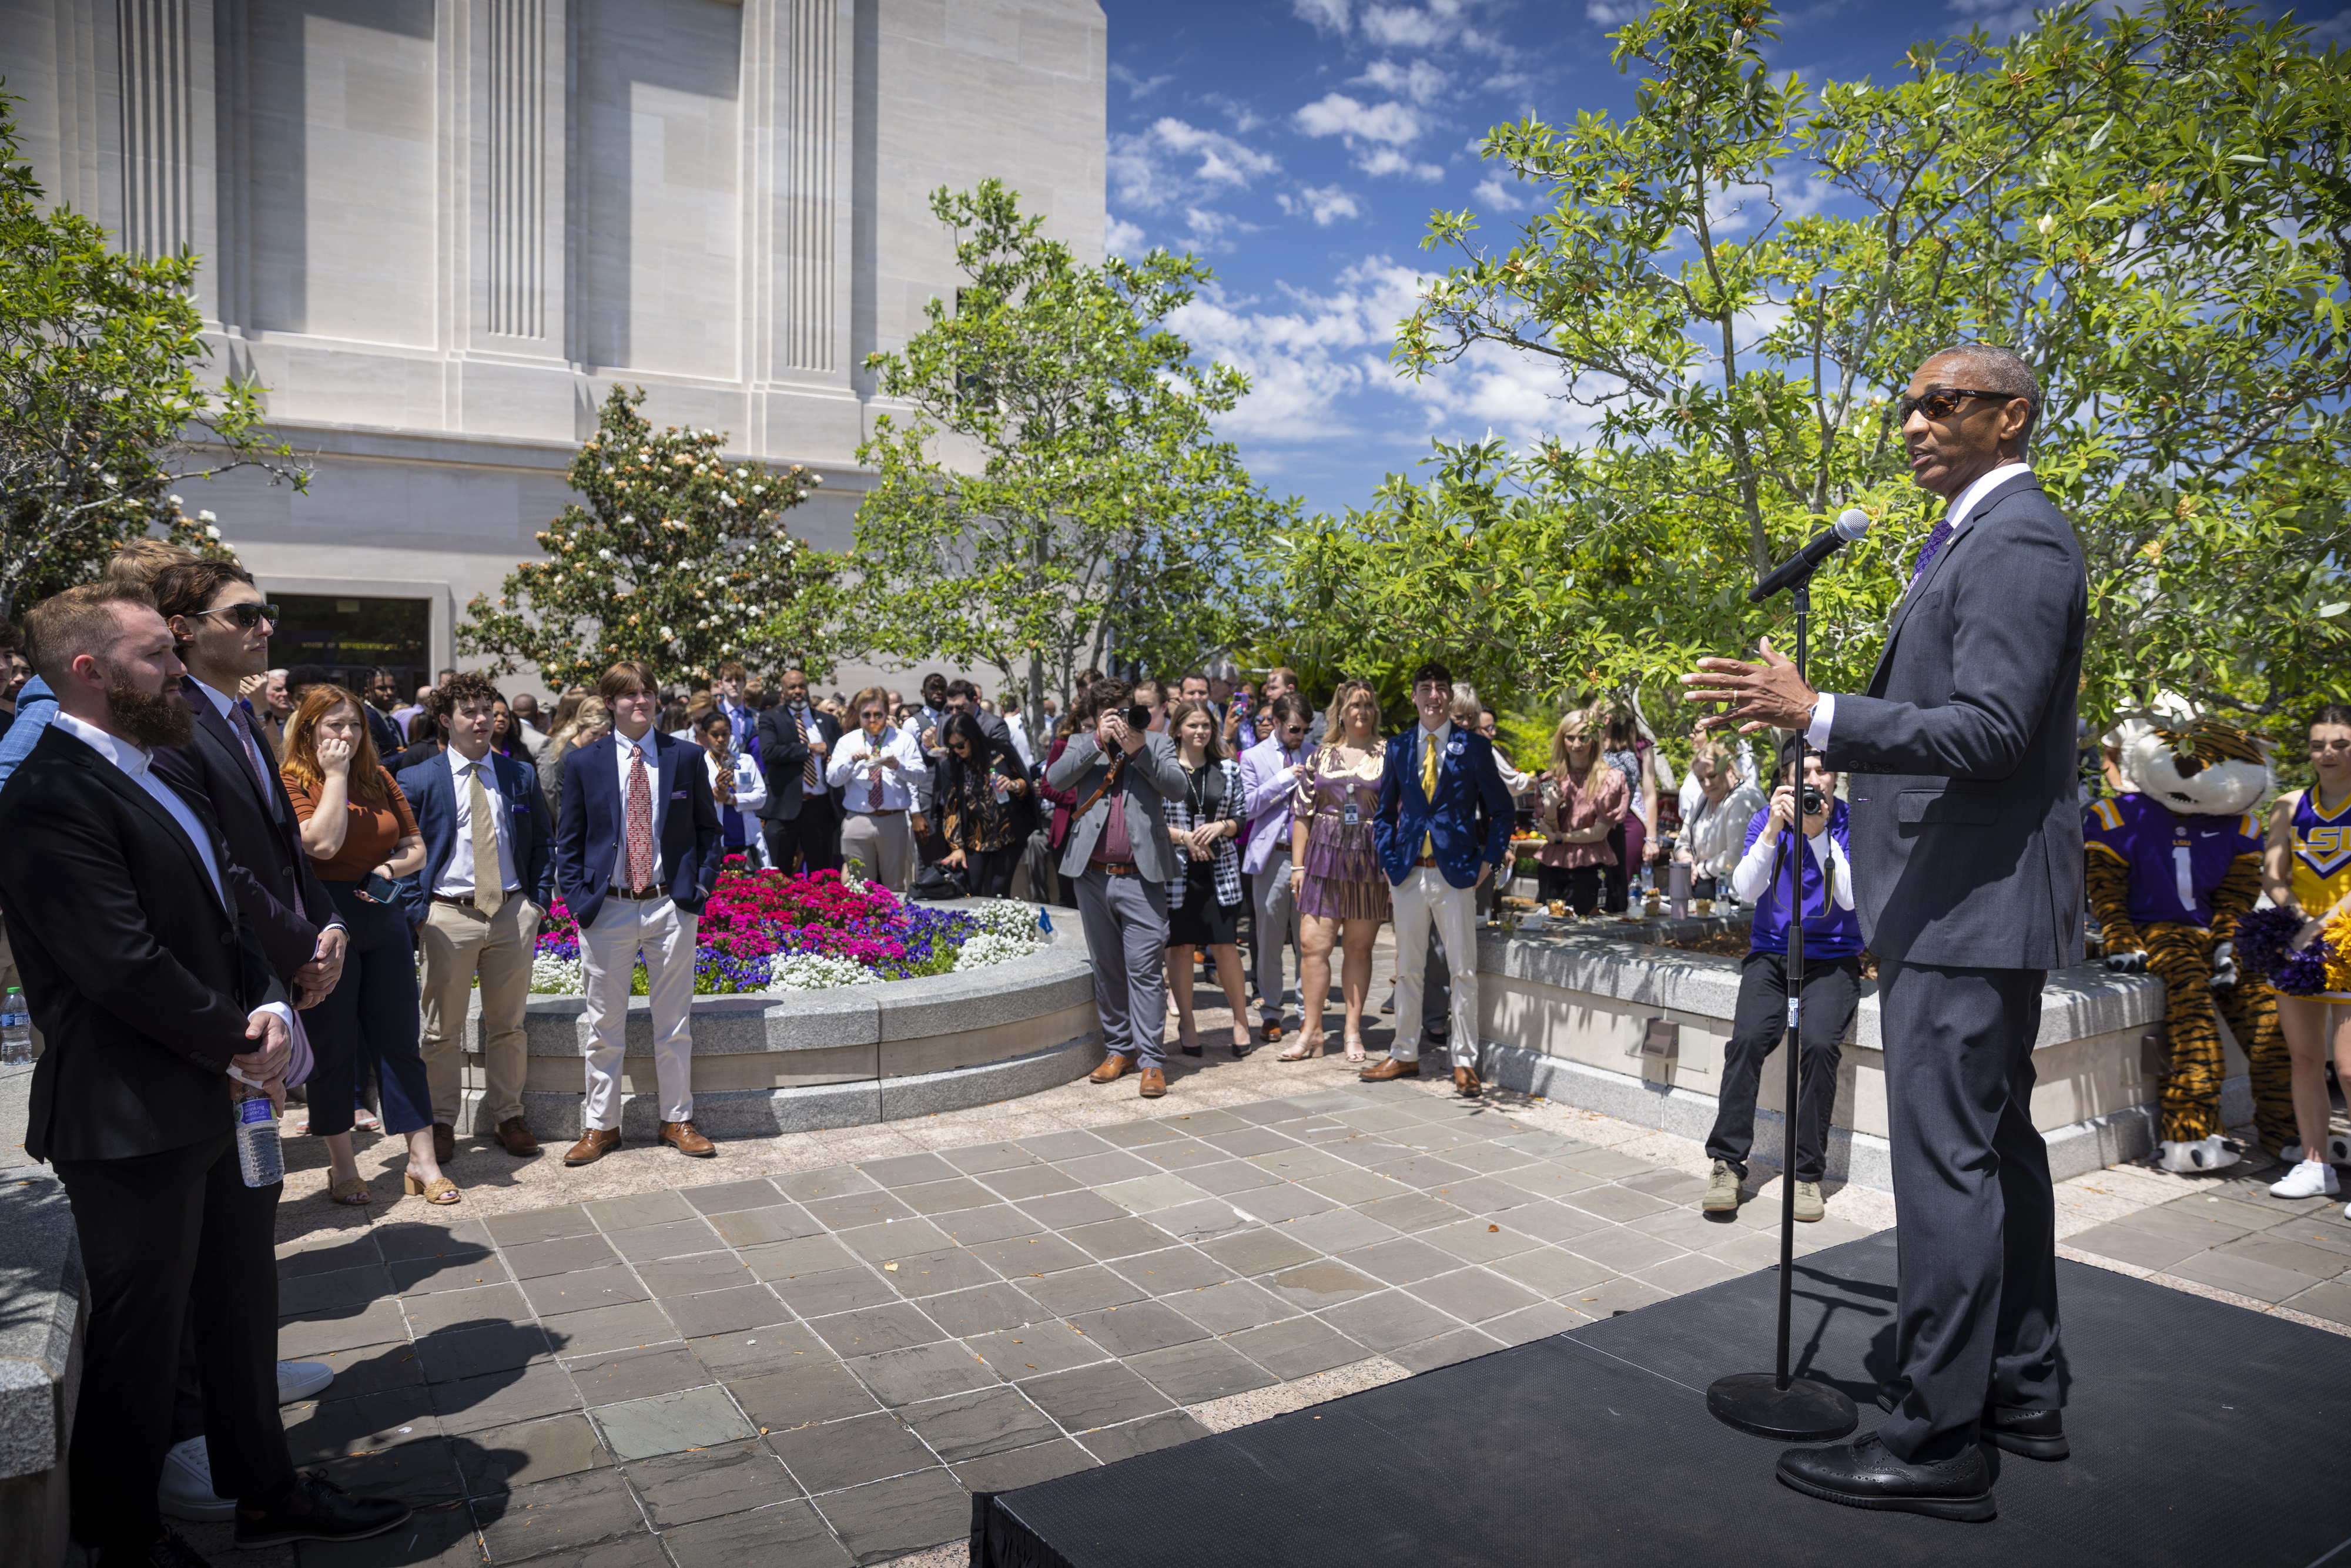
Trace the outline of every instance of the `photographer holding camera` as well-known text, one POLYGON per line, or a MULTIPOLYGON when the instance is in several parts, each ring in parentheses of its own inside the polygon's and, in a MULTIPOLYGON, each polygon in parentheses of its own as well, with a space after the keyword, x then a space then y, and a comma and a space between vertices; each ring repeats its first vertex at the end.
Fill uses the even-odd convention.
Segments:
POLYGON ((1707 1212, 1736 1211, 1752 1142, 1758 1085, 1764 1061, 1782 1042, 1786 1027, 1788 874, 1777 857, 1783 831, 1799 810, 1802 811, 1801 856, 1804 963, 1802 1016, 1802 1083, 1792 1168, 1782 1176, 1797 1182, 1793 1218, 1810 1223, 1825 1215, 1818 1186, 1823 1174, 1825 1134, 1834 1099, 1841 1043, 1858 1007, 1862 940, 1851 877, 1846 805, 1835 798, 1836 777, 1815 752, 1805 755, 1801 789, 1794 783, 1796 740, 1782 747, 1780 783, 1765 810, 1755 812, 1746 827, 1744 852, 1730 877, 1736 896, 1753 906, 1750 948, 1743 962, 1734 1028, 1721 1067, 1719 1115, 1706 1145, 1713 1171, 1700 1207, 1707 1212))

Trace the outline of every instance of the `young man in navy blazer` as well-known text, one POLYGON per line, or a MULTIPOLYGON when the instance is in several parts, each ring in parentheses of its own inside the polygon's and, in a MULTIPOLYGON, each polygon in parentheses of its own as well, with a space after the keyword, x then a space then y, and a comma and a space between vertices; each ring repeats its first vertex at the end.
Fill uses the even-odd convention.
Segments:
POLYGON ((449 738, 444 754, 401 771, 397 779, 426 844, 426 863, 406 882, 411 906, 421 906, 423 1049, 433 1105, 437 1157, 451 1158, 462 1098, 461 1070, 470 998, 478 977, 486 1041, 484 1105, 500 1145, 513 1156, 535 1155, 540 1148, 528 1124, 522 1102, 528 1059, 524 1018, 538 928, 553 898, 553 831, 535 768, 489 748, 499 695, 485 674, 466 671, 432 692, 427 707, 449 738))
POLYGON ((649 669, 625 661, 606 671, 598 689, 614 721, 609 737, 567 754, 555 851, 557 883, 580 930, 590 1044, 581 1138, 564 1156, 569 1166, 590 1164, 622 1142, 620 1085, 633 966, 641 952, 647 969, 660 1112, 658 1138, 688 1156, 709 1157, 716 1151, 692 1122, 690 1008, 694 991, 696 927, 722 855, 719 823, 699 751, 653 729, 660 697, 649 669))
POLYGON ((1513 813, 1512 799, 1496 767, 1491 742, 1480 734, 1452 725, 1453 680, 1448 669, 1432 661, 1414 673, 1412 695, 1420 723, 1388 743, 1374 833, 1380 862, 1392 885, 1397 962, 1396 1017, 1399 1022, 1390 1057, 1359 1075, 1365 1082, 1419 1076, 1417 1030, 1407 1021, 1419 1019, 1432 927, 1450 973, 1450 1043, 1456 1090, 1466 1098, 1479 1096, 1476 892, 1506 857, 1513 813))

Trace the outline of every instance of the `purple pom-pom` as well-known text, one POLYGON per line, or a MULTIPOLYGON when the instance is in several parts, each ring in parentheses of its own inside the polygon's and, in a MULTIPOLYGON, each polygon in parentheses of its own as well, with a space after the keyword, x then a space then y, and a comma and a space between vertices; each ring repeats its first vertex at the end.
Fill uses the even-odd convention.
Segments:
POLYGON ((2317 937, 2297 953, 2290 945, 2304 925, 2304 917, 2289 908, 2274 907, 2250 912, 2238 922, 2235 936, 2237 960, 2247 972, 2263 977, 2281 995, 2314 996, 2326 990, 2325 969, 2331 948, 2326 936, 2317 937))

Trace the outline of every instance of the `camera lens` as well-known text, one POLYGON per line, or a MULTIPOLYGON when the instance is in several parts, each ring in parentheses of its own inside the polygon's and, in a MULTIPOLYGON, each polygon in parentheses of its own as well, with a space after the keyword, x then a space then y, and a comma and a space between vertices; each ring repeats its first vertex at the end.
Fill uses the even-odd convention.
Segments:
POLYGON ((1802 800, 1803 812, 1806 816, 1820 815, 1825 809, 1825 798, 1823 792, 1816 786, 1807 784, 1802 788, 1802 800))

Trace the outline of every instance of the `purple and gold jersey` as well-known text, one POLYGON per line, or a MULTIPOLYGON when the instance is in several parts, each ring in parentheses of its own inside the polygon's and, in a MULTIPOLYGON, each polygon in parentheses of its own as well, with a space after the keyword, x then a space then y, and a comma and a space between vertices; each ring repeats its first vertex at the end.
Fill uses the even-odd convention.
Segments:
POLYGON ((2295 899, 2305 914, 2314 917, 2324 915, 2351 891, 2351 795, 2337 803, 2332 813, 2321 810, 2317 800, 2318 791, 2314 786, 2301 791, 2294 818, 2294 852, 2292 879, 2295 899))
POLYGON ((2128 869, 2128 916, 2136 924, 2171 922, 2210 926, 2212 917, 2212 896, 2240 857, 2262 854, 2264 841, 2261 825, 2251 812, 2230 817, 2175 814, 2146 794, 2131 793, 2096 801, 2085 810, 2084 829, 2087 851, 2110 856, 2128 869))

